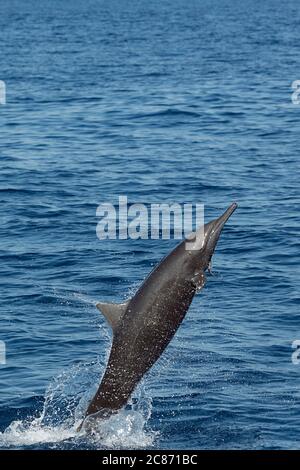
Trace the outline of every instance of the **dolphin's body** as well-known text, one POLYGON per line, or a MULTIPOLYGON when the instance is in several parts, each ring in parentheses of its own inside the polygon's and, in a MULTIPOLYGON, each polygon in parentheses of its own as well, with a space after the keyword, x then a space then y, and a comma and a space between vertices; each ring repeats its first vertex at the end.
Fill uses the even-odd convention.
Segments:
POLYGON ((125 406, 134 389, 144 375, 158 359, 174 335, 183 320, 196 292, 205 284, 205 278, 204 271, 209 267, 212 256, 223 227, 237 206, 234 202, 225 212, 222 216, 204 226, 204 236, 201 240, 197 240, 197 231, 194 235, 194 245, 192 250, 187 248, 186 241, 182 241, 175 249, 160 262, 145 280, 132 299, 123 304, 114 304, 98 303, 97 307, 105 316, 113 329, 113 342, 106 370, 98 390, 89 405, 86 414, 92 418, 99 419, 108 417, 125 406))

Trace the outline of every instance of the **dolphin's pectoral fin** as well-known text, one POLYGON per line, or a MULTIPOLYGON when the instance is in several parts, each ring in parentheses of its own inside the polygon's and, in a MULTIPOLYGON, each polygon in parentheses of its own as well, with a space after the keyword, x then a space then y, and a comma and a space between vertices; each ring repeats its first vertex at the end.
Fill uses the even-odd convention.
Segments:
POLYGON ((209 274, 213 274, 212 269, 212 261, 210 261, 207 269, 209 273, 209 274))
POLYGON ((96 304, 96 306, 103 314, 113 330, 115 330, 119 324, 127 308, 130 301, 121 304, 113 303, 104 303, 100 302, 96 304))
POLYGON ((197 292, 198 291, 205 285, 206 279, 204 272, 203 271, 199 273, 196 273, 191 280, 193 285, 195 286, 197 292))

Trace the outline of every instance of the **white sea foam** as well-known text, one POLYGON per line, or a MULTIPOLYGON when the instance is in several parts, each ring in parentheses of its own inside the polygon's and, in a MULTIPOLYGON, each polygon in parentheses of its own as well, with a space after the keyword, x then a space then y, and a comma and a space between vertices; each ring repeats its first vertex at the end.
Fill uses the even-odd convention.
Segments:
POLYGON ((71 428, 67 429, 62 426, 60 427, 42 426, 38 420, 26 420, 22 421, 16 420, 11 423, 0 436, 0 444, 1 448, 32 446, 36 444, 51 443, 57 443, 71 438, 75 436, 76 431, 71 428))

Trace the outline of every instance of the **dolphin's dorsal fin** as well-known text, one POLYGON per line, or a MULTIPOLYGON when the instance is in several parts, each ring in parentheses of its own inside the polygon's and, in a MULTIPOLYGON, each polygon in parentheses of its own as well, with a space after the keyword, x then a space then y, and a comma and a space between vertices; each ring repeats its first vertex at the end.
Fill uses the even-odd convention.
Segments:
POLYGON ((119 303, 104 303, 100 302, 96 304, 96 306, 103 314, 110 325, 113 331, 117 328, 125 312, 130 301, 126 301, 128 302, 117 304, 119 303))

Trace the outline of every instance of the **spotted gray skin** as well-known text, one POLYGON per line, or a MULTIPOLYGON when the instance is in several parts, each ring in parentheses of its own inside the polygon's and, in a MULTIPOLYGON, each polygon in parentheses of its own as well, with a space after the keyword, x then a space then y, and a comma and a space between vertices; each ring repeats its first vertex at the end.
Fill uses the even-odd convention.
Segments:
POLYGON ((133 391, 144 375, 159 358, 173 337, 185 316, 196 292, 202 288, 205 282, 204 272, 209 268, 210 262, 223 227, 238 205, 234 202, 222 216, 204 225, 204 237, 197 239, 198 230, 194 235, 194 249, 187 249, 186 240, 184 240, 156 266, 140 287, 132 299, 124 304, 110 304, 98 303, 97 307, 106 317, 113 329, 113 341, 107 367, 99 387, 87 410, 86 415, 94 419, 105 419, 125 406, 133 391))

